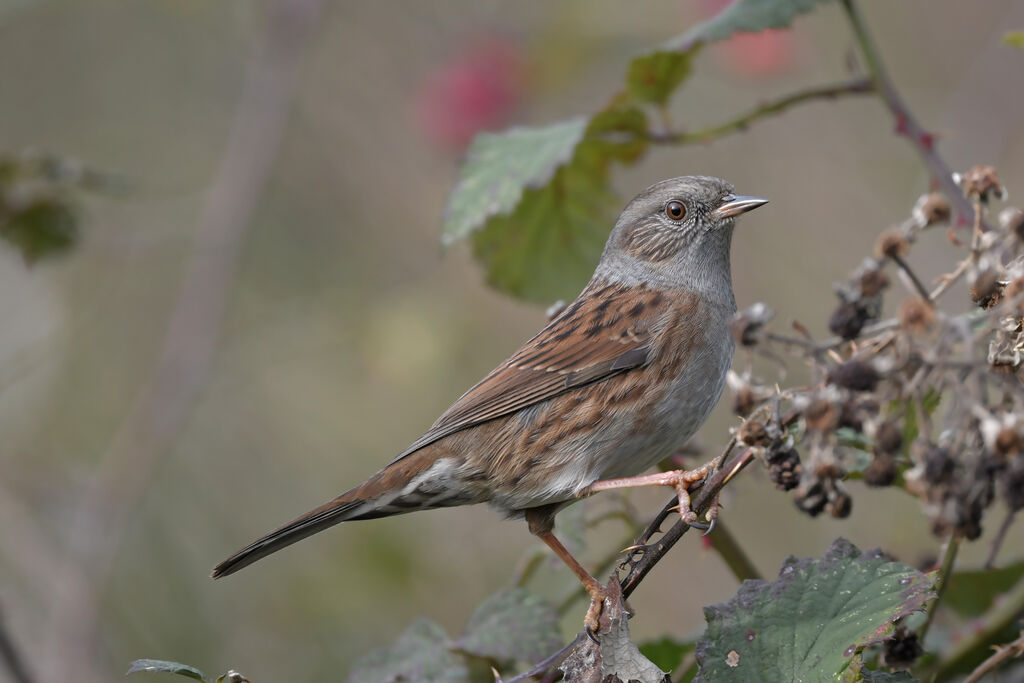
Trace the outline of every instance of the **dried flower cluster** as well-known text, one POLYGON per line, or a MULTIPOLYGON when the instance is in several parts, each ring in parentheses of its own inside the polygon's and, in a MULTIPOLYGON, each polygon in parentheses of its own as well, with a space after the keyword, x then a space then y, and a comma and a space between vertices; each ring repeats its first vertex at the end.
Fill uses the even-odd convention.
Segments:
POLYGON ((812 381, 808 386, 784 390, 754 376, 752 368, 730 375, 734 410, 746 419, 736 432, 737 440, 758 452, 777 488, 794 491, 796 506, 811 515, 848 516, 853 503, 843 481, 860 477, 869 486, 901 485, 921 499, 935 535, 978 538, 985 511, 998 496, 1013 511, 1024 507, 1024 330, 1024 212, 1016 208, 1002 209, 993 229, 985 232, 983 218, 993 200, 1005 200, 1008 196, 992 167, 976 167, 955 179, 976 211, 969 245, 960 241, 950 227, 949 238, 966 250, 961 260, 929 290, 907 262, 914 245, 930 228, 950 221, 950 203, 936 192, 920 197, 905 222, 880 234, 872 257, 866 258, 836 290, 840 302, 827 324, 836 337, 816 342, 802 325, 795 323, 796 337, 773 332, 768 324, 774 313, 761 303, 737 314, 732 330, 741 347, 779 362, 780 353, 795 355, 811 365, 812 381), (908 291, 893 319, 879 320, 892 271, 908 291), (959 314, 946 311, 940 303, 963 310, 959 314))

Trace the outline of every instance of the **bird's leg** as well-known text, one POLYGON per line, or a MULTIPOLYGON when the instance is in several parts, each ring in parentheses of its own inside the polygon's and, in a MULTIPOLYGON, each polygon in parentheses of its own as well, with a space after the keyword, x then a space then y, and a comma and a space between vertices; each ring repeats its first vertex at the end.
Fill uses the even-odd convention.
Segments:
POLYGON ((590 596, 590 604, 584 620, 584 626, 591 638, 599 631, 599 617, 605 600, 607 596, 606 588, 583 567, 553 533, 553 511, 548 508, 527 509, 524 515, 531 532, 546 544, 576 576, 590 596))
MULTIPOLYGON (((585 490, 584 495, 606 490, 647 486, 670 486, 675 489, 679 503, 679 513, 684 522, 693 525, 697 522, 697 515, 691 508, 689 489, 693 484, 703 481, 719 467, 717 458, 693 470, 678 470, 648 474, 624 478, 597 481, 585 490)), ((713 524, 717 516, 717 498, 707 511, 707 520, 713 524)))

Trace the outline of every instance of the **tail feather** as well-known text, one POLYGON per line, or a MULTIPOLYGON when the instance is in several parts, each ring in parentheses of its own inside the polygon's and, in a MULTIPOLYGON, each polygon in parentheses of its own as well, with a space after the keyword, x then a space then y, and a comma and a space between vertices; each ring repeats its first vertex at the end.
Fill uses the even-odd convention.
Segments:
POLYGON ((318 532, 344 521, 378 518, 426 508, 460 504, 468 501, 457 499, 457 491, 441 491, 427 497, 418 489, 401 496, 396 495, 422 474, 426 473, 445 451, 432 444, 401 460, 394 462, 360 485, 249 544, 216 566, 211 575, 214 579, 229 575, 264 557, 318 532))
POLYGON ((217 565, 210 576, 215 579, 229 575, 281 549, 343 521, 359 518, 359 510, 367 501, 361 499, 345 500, 347 493, 297 518, 289 523, 251 543, 217 565))

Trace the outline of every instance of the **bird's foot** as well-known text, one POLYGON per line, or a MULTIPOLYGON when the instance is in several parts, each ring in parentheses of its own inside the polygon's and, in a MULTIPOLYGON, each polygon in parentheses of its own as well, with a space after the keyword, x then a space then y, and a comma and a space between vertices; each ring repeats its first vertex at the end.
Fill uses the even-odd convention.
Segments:
POLYGON ((596 581, 594 585, 586 586, 586 589, 590 596, 590 603, 584 619, 584 628, 589 638, 596 643, 598 639, 597 635, 600 629, 600 616, 607 598, 607 589, 596 581))

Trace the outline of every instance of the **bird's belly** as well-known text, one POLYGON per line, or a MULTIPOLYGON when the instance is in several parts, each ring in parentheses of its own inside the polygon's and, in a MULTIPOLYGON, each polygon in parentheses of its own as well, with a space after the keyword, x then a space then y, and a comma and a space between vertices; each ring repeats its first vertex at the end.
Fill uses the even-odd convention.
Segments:
POLYGON ((719 399, 732 356, 731 338, 716 337, 716 342, 696 345, 675 376, 664 377, 664 364, 626 373, 563 395, 519 413, 495 429, 488 443, 487 480, 505 484, 491 487, 489 499, 500 508, 515 510, 571 500, 597 480, 637 475, 668 456, 694 434, 705 421, 719 399))

